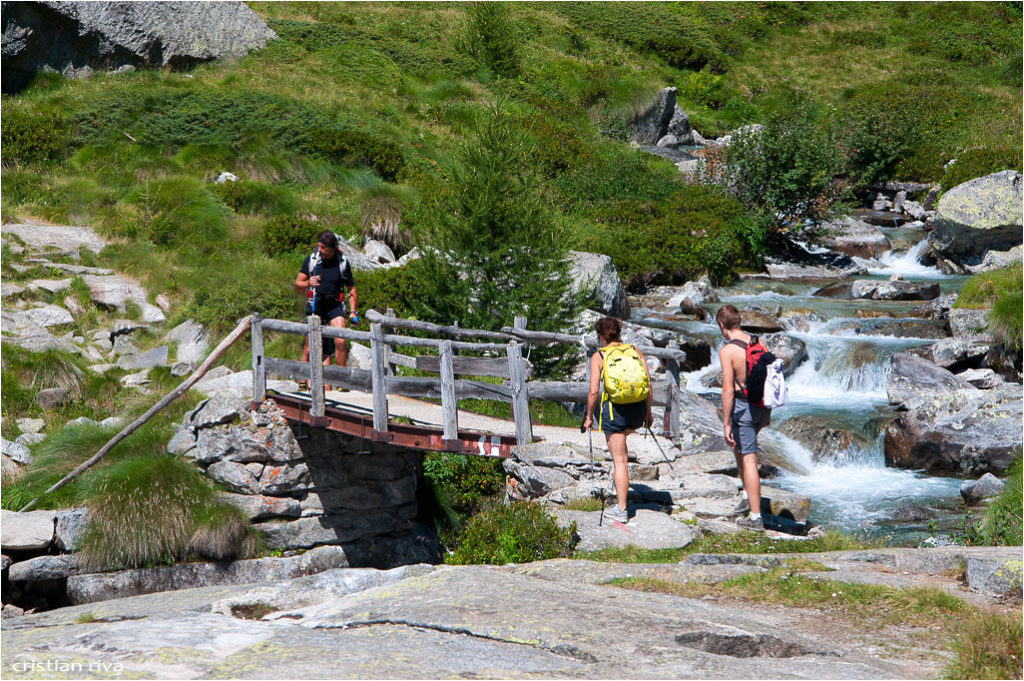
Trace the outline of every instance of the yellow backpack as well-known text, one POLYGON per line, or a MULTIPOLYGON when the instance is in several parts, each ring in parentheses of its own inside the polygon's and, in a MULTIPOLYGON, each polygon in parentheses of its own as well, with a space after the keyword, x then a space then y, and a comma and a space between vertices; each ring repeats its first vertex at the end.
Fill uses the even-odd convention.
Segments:
POLYGON ((636 403, 647 399, 650 389, 650 383, 648 373, 638 353, 632 345, 617 343, 601 348, 603 364, 602 363, 601 377, 604 389, 603 403, 606 399, 617 404, 636 403))

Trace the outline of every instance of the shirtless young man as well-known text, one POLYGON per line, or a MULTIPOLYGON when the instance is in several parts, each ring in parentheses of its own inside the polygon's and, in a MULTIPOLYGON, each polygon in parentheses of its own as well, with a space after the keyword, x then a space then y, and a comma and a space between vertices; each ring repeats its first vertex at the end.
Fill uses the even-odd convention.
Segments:
POLYGON ((745 490, 748 503, 737 507, 738 512, 749 508, 749 516, 740 518, 736 524, 749 529, 764 529, 760 511, 760 486, 757 457, 758 445, 757 440, 758 432, 770 423, 771 409, 750 405, 747 400, 744 386, 746 378, 746 347, 752 338, 740 329, 740 313, 735 306, 727 304, 721 307, 716 314, 716 321, 726 342, 719 353, 722 370, 722 405, 724 440, 733 448, 739 474, 745 490))

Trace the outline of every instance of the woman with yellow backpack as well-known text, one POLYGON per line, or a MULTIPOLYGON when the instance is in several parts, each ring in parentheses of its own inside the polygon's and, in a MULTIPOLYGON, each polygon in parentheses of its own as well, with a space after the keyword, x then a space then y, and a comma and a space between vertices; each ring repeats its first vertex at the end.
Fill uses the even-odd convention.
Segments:
POLYGON ((584 429, 592 428, 594 412, 598 412, 598 430, 604 433, 613 462, 613 479, 616 491, 617 505, 606 511, 605 516, 621 523, 627 523, 629 518, 627 500, 629 484, 627 465, 628 454, 626 437, 642 426, 650 427, 652 420, 651 382, 645 358, 638 348, 621 342, 621 323, 617 319, 605 317, 597 321, 595 328, 601 348, 590 358, 590 380, 584 429))

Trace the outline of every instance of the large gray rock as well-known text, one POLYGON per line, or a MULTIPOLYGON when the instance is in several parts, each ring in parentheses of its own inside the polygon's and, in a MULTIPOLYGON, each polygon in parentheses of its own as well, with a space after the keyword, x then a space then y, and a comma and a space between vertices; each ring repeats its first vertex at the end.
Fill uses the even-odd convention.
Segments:
POLYGON ((232 427, 211 427, 200 430, 196 439, 196 448, 190 455, 202 464, 220 461, 276 463, 297 462, 304 456, 294 435, 286 425, 271 427, 240 426, 232 427))
POLYGON ((164 340, 176 344, 176 351, 175 356, 178 361, 185 362, 200 363, 205 359, 209 351, 209 342, 204 326, 192 320, 187 320, 167 333, 164 340))
POLYGON ((600 511, 589 512, 555 509, 550 512, 561 527, 568 527, 574 522, 579 540, 576 549, 582 551, 592 551, 615 547, 635 546, 647 549, 680 548, 688 545, 700 536, 700 530, 695 525, 687 524, 667 514, 645 509, 636 509, 626 525, 604 518, 599 526, 602 515, 600 511))
POLYGON ((805 343, 797 337, 784 333, 764 335, 761 339, 766 348, 778 359, 783 360, 783 372, 785 376, 789 377, 801 363, 808 357, 805 343))
MULTIPOLYGON (((194 390, 212 397, 222 398, 251 399, 253 386, 253 378, 251 369, 243 371, 215 377, 208 375, 194 385, 194 390)), ((293 392, 299 390, 296 381, 274 379, 267 381, 267 388, 283 392, 293 392)))
POLYGON ((1005 251, 1021 244, 1022 229, 1022 189, 1020 172, 1007 170, 963 183, 945 192, 938 203, 933 232, 933 251, 938 255, 964 265, 980 264, 989 250, 1005 251))
POLYGON ((885 457, 888 466, 901 468, 922 469, 931 473, 976 476, 989 472, 999 475, 1004 474, 1022 446, 1021 414, 1023 406, 1020 385, 1007 384, 987 391, 974 388, 930 393, 925 399, 911 402, 912 408, 892 422, 885 430, 885 457))
POLYGON ((210 465, 206 471, 208 475, 228 489, 243 494, 258 494, 260 490, 260 483, 258 477, 248 468, 243 464, 227 461, 219 461, 210 465))
MULTIPOLYGON (((29 247, 38 251, 53 249, 77 256, 80 248, 85 248, 98 254, 108 243, 90 228, 79 226, 68 226, 25 223, 23 224, 4 224, 3 229, 4 234, 16 235, 29 247)), ((10 3, 4 3, 4 76, 5 82, 7 77, 6 53, 7 47, 7 25, 8 17, 6 11, 10 3)))
POLYGON ((986 253, 982 261, 979 265, 968 265, 967 268, 971 273, 982 273, 1004 268, 1016 262, 1020 262, 1024 253, 1024 245, 1019 244, 1007 251, 1001 251, 991 250, 986 253))
POLYGON ((940 291, 939 284, 934 282, 919 282, 896 279, 887 281, 867 280, 844 281, 829 285, 814 292, 814 296, 849 300, 858 299, 885 300, 931 300, 939 297, 940 291))
POLYGON ((411 522, 417 512, 416 503, 403 508, 401 514, 384 516, 363 511, 355 511, 303 518, 291 521, 270 521, 254 525, 264 533, 268 548, 273 549, 304 549, 319 545, 344 544, 386 533, 407 531, 411 526, 411 522))
POLYGON ((384 242, 371 239, 366 241, 363 247, 364 254, 369 258, 377 260, 380 264, 392 263, 396 262, 396 258, 391 248, 384 242))
POLYGON ((570 277, 576 290, 585 293, 594 309, 612 316, 624 319, 629 317, 630 309, 628 300, 610 256, 600 254, 570 251, 571 266, 570 277))
POLYGON ((1022 561, 1018 558, 1009 560, 979 556, 966 556, 965 561, 966 580, 969 587, 986 595, 1020 599, 1022 590, 1022 561))
POLYGON ((261 520, 278 517, 300 517, 302 510, 300 500, 289 497, 279 497, 260 495, 248 495, 225 492, 219 494, 219 498, 230 503, 241 510, 251 520, 261 520))
POLYGON ((678 307, 682 313, 695 316, 703 320, 706 314, 702 307, 705 303, 716 302, 718 299, 708 278, 704 276, 697 280, 686 282, 677 294, 672 296, 666 304, 671 307, 678 307))
POLYGON ((884 233, 877 227, 849 216, 840 220, 823 223, 821 228, 822 235, 816 240, 822 245, 832 250, 840 252, 850 256, 865 258, 873 258, 892 250, 892 245, 884 233))
POLYGON ((887 385, 887 394, 890 404, 900 410, 909 410, 932 400, 935 396, 962 391, 968 396, 975 396, 979 391, 967 382, 959 378, 949 371, 932 363, 926 359, 910 353, 894 353, 890 359, 891 368, 887 385))
POLYGON ((960 492, 966 504, 974 506, 979 504, 986 499, 992 498, 998 496, 1005 487, 1005 483, 991 473, 985 473, 982 477, 976 480, 970 480, 963 483, 960 488, 960 492))
POLYGON ((86 77, 94 71, 141 67, 187 68, 202 62, 229 56, 243 56, 251 50, 261 48, 276 35, 243 2, 189 3, 152 2, 72 2, 50 1, 5 3, 3 22, 3 89, 5 93, 17 92, 26 85, 36 71, 48 68, 70 77, 86 77))
POLYGON ((152 349, 143 353, 127 354, 119 356, 116 365, 120 368, 129 370, 148 369, 167 365, 169 350, 166 344, 152 349))
POLYGON ((95 275, 83 275, 82 279, 89 289, 91 300, 100 305, 114 309, 123 314, 126 310, 126 304, 131 301, 142 309, 142 321, 148 323, 160 323, 166 320, 164 313, 157 307, 147 302, 145 290, 137 283, 118 275, 103 276, 95 275))
POLYGON ((90 573, 69 577, 67 585, 67 593, 72 603, 79 604, 125 598, 136 595, 218 585, 255 583, 284 580, 317 573, 337 567, 347 567, 349 563, 343 547, 325 546, 308 551, 298 556, 283 558, 262 558, 222 563, 184 563, 166 567, 135 569, 109 573, 90 573))
POLYGON ((509 459, 504 462, 505 471, 522 483, 521 489, 531 498, 540 497, 573 483, 575 478, 571 475, 561 470, 545 466, 534 466, 509 459))
POLYGON ((634 131, 630 136, 630 140, 639 144, 654 145, 668 133, 668 129, 676 110, 676 101, 677 87, 669 87, 662 89, 656 99, 633 120, 634 131))
POLYGON ((183 424, 191 428, 194 432, 220 425, 251 421, 249 406, 244 400, 228 398, 212 398, 202 402, 183 418, 183 424))
POLYGON ((955 337, 971 337, 987 333, 987 310, 983 309, 961 308, 950 309, 948 319, 951 333, 955 337))
POLYGON ((53 349, 79 355, 83 354, 83 350, 67 339, 56 337, 46 329, 30 319, 23 316, 18 317, 4 310, 0 315, 2 322, 2 333, 3 341, 11 343, 32 352, 43 352, 53 349))
POLYGON ((4 509, 0 511, 0 544, 4 551, 44 550, 48 548, 54 537, 55 512, 46 510, 20 513, 4 509))
POLYGON ((32 459, 31 451, 28 447, 21 443, 4 440, 0 440, 2 447, 0 451, 3 455, 20 464, 27 465, 31 463, 32 459))
POLYGON ((827 329, 831 334, 839 336, 877 335, 904 338, 941 339, 948 336, 948 325, 944 320, 930 319, 897 319, 881 317, 881 318, 849 319, 839 319, 828 322, 827 329))
POLYGON ((73 323, 74 319, 69 311, 61 307, 51 304, 12 313, 16 319, 23 319, 36 324, 45 328, 52 326, 59 326, 73 323))
POLYGON ((266 465, 259 479, 259 489, 262 494, 277 495, 297 494, 313 489, 314 485, 308 466, 304 463, 297 463, 277 466, 273 465, 266 465))
POLYGON ((932 344, 914 352, 914 354, 919 354, 940 366, 949 369, 964 363, 979 362, 985 357, 991 348, 992 342, 987 336, 977 335, 975 336, 964 336, 941 339, 932 344))
POLYGON ((56 512, 56 519, 53 545, 59 550, 66 552, 71 552, 77 550, 88 528, 87 509, 83 508, 75 508, 71 509, 63 509, 56 512))
POLYGON ((31 582, 48 580, 63 579, 78 573, 79 569, 75 557, 67 554, 59 555, 43 555, 24 561, 13 563, 8 571, 8 579, 13 582, 26 581, 31 582))

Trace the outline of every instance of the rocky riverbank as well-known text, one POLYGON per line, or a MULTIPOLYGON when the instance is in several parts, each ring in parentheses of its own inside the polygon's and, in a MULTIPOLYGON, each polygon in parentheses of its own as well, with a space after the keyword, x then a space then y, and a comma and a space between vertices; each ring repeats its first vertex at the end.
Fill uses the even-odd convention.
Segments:
MULTIPOLYGON (((630 565, 561 560, 506 567, 415 565, 392 570, 338 569, 267 584, 210 587, 117 599, 5 620, 3 641, 4 677, 16 679, 43 673, 49 678, 113 677, 157 674, 175 678, 300 677, 403 678, 519 678, 535 675, 551 678, 921 678, 938 677, 947 660, 946 641, 927 634, 928 627, 900 624, 865 627, 848 610, 762 604, 717 596, 698 598, 630 590, 608 583, 615 578, 652 578, 668 584, 716 584, 743 575, 761 575, 797 556, 694 555, 679 564, 630 565)), ((799 555, 821 566, 802 576, 835 582, 836 597, 846 583, 937 588, 988 608, 1002 608, 1002 597, 1020 590, 1019 549, 950 548, 942 549, 898 549, 799 555)))

